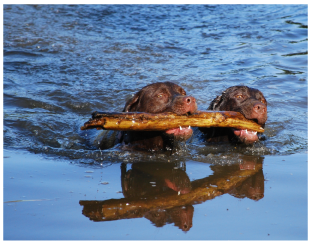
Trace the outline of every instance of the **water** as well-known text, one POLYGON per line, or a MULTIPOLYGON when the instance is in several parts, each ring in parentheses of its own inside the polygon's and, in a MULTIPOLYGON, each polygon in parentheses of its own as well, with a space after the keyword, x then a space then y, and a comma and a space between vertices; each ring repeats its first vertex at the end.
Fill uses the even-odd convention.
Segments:
MULTIPOLYGON (((48 187, 54 192, 63 185, 57 171, 84 166, 86 171, 96 168, 103 173, 110 172, 109 185, 115 190, 106 197, 96 196, 95 189, 87 200, 108 200, 115 197, 122 198, 120 178, 120 165, 125 162, 130 170, 132 162, 168 162, 184 164, 190 182, 213 175, 212 166, 232 166, 245 163, 247 155, 263 162, 263 172, 265 179, 264 197, 257 201, 247 198, 243 200, 227 194, 199 204, 193 204, 193 226, 185 234, 170 217, 166 226, 157 227, 144 217, 95 223, 82 214, 82 207, 78 201, 87 199, 81 194, 55 194, 51 198, 62 198, 53 203, 57 211, 63 212, 72 206, 81 213, 67 211, 67 224, 72 227, 79 220, 83 229, 98 228, 93 230, 96 239, 212 239, 202 227, 208 223, 203 216, 214 204, 217 211, 211 220, 236 225, 241 212, 250 203, 263 212, 272 212, 280 197, 287 199, 280 204, 281 213, 265 215, 245 211, 242 228, 247 229, 241 236, 234 228, 225 236, 222 227, 215 229, 214 239, 307 239, 307 176, 308 120, 308 5, 4 5, 4 67, 3 91, 4 101, 3 114, 4 118, 3 133, 5 154, 11 154, 4 158, 4 201, 24 200, 22 192, 9 176, 9 167, 15 173, 30 172, 30 168, 24 164, 41 167, 37 160, 52 170, 51 178, 41 180, 54 182, 48 187), (229 86, 241 84, 260 89, 268 100, 268 119, 264 133, 267 139, 252 146, 208 145, 196 134, 171 155, 123 151, 117 147, 102 151, 92 148, 91 143, 100 131, 83 132, 80 128, 93 111, 121 111, 127 99, 145 85, 163 81, 171 81, 179 85, 196 98, 200 110, 206 109, 213 98, 229 86), (259 232, 256 228, 250 229, 250 221, 256 217, 262 222, 260 229, 272 228, 274 233, 259 232), (237 205, 233 216, 227 217, 222 212, 219 218, 218 212, 228 205, 237 205), (121 237, 115 231, 97 232, 105 227, 124 230, 130 235, 121 237), (298 171, 300 180, 289 182, 290 174, 298 171), (296 225, 300 229, 292 234, 282 229, 296 225), (297 192, 285 189, 287 183, 301 190, 297 192), (298 201, 288 203, 296 192, 298 201), (292 213, 301 208, 301 212, 296 216, 292 213), (280 171, 288 169, 288 173, 282 175, 280 171), (276 186, 276 194, 270 191, 276 186), (137 229, 146 229, 147 234, 137 229), (283 160, 287 163, 276 163, 283 160)), ((93 239, 91 235, 82 232, 51 234, 50 229, 57 226, 62 217, 57 215, 37 216, 49 226, 42 228, 40 224, 36 226, 38 233, 16 235, 16 227, 28 230, 29 215, 35 215, 37 201, 13 202, 24 220, 9 220, 12 207, 4 206, 4 239, 93 239)), ((37 193, 33 185, 42 182, 34 177, 24 181, 28 199, 45 198, 44 194, 37 193)), ((69 185, 76 189, 76 177, 71 175, 69 185)), ((175 210, 169 210, 167 215, 173 215, 175 210)), ((41 201, 48 206, 52 201, 41 201)))

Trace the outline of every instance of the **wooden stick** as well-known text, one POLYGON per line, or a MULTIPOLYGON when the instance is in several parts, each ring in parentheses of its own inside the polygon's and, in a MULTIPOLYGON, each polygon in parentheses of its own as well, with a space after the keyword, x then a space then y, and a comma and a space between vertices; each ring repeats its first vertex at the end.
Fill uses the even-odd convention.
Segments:
POLYGON ((174 113, 164 113, 154 114, 139 112, 94 112, 91 119, 82 126, 81 130, 96 128, 98 129, 128 131, 164 131, 170 129, 182 127, 230 127, 238 129, 245 129, 260 132, 264 132, 264 129, 254 121, 247 119, 239 112, 227 111, 221 111, 217 112, 211 111, 198 111, 191 115, 177 115, 174 113))

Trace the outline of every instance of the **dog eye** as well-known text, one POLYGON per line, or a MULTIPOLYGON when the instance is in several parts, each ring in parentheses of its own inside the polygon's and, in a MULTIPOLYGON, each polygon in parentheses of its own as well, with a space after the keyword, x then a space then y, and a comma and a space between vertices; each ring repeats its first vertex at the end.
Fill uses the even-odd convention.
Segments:
POLYGON ((265 100, 263 99, 261 99, 261 102, 265 104, 265 100))
POLYGON ((163 94, 160 94, 156 97, 160 98, 163 97, 163 94))
POLYGON ((242 95, 236 95, 236 98, 241 99, 245 97, 242 95))

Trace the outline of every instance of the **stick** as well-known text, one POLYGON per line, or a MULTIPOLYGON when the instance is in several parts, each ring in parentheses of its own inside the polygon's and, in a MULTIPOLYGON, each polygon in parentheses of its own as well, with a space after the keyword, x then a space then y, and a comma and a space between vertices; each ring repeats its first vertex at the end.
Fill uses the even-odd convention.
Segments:
POLYGON ((154 114, 139 112, 96 112, 92 113, 92 118, 81 127, 81 130, 91 129, 93 128, 109 130, 130 131, 164 131, 170 129, 181 127, 232 127, 238 129, 246 129, 259 132, 264 132, 264 129, 254 121, 246 119, 240 112, 226 111, 214 112, 212 111, 198 111, 191 115, 177 115, 174 113, 164 113, 154 114))

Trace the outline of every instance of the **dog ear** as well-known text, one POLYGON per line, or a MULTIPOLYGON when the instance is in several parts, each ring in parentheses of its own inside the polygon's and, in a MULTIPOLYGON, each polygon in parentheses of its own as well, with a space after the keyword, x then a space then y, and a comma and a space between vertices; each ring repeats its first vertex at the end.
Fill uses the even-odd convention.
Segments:
POLYGON ((223 91, 221 95, 218 96, 211 102, 209 107, 208 110, 222 110, 226 108, 224 106, 228 99, 229 93, 233 92, 239 87, 237 86, 232 86, 223 91))
POLYGON ((173 90, 174 90, 180 94, 185 96, 186 95, 186 91, 180 86, 174 83, 169 82, 165 82, 165 84, 167 84, 173 88, 173 90))
POLYGON ((208 110, 219 110, 219 107, 220 109, 222 102, 223 104, 223 97, 224 93, 223 91, 222 95, 218 96, 211 102, 209 108, 208 106, 208 110))
POLYGON ((136 110, 136 109, 138 105, 140 100, 139 99, 141 95, 141 91, 138 92, 131 98, 127 101, 123 110, 123 112, 137 111, 136 110))

